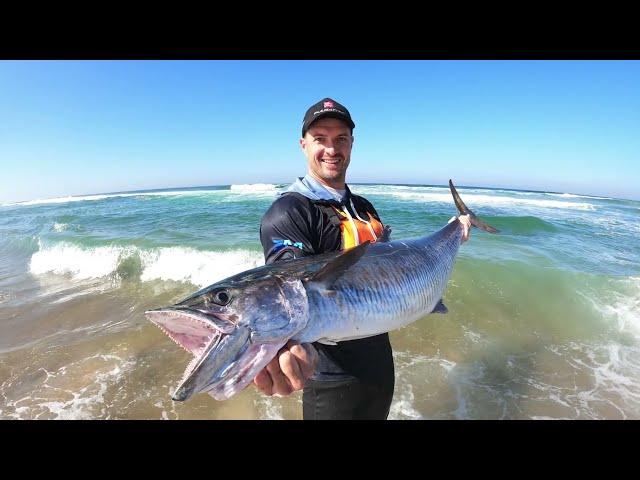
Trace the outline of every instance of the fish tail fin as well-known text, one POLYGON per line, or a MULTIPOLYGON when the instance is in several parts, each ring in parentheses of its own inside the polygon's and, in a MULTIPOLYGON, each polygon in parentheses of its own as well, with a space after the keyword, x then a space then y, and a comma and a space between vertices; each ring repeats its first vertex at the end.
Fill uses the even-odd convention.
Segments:
POLYGON ((490 233, 497 233, 500 231, 482 221, 464 204, 452 182, 450 178, 449 182, 449 186, 456 206, 461 215, 469 215, 471 224, 476 227, 490 233))

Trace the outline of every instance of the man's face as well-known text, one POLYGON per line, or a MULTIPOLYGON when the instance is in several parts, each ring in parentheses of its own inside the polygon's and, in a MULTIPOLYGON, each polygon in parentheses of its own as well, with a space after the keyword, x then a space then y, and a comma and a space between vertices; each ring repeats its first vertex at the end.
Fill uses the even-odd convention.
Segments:
POLYGON ((320 181, 331 188, 344 189, 346 171, 350 161, 353 139, 350 129, 347 124, 336 118, 323 118, 314 122, 303 138, 300 139, 300 144, 307 158, 309 172, 320 181))

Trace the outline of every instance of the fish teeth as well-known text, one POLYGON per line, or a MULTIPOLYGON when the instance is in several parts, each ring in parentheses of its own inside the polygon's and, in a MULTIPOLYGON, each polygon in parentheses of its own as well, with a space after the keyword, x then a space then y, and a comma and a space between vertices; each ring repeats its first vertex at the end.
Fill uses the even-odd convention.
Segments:
MULTIPOLYGON (((173 337, 166 328, 164 328, 161 324, 153 322, 165 335, 166 335, 175 343, 181 347, 184 350, 190 353, 193 353, 173 337)), ((219 333, 217 329, 212 327, 205 322, 195 319, 191 319, 198 322, 208 330, 214 334, 219 333)))
POLYGON ((182 348, 186 351, 190 353, 192 353, 190 351, 179 342, 173 338, 173 337, 166 329, 161 326, 157 324, 156 324, 164 334, 168 336, 171 340, 182 348))

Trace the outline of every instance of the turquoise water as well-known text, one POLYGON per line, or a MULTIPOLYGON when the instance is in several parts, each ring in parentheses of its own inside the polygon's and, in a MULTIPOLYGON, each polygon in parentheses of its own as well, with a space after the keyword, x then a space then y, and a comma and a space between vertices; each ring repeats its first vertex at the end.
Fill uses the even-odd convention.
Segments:
MULTIPOLYGON (((249 389, 224 405, 204 395, 188 404, 174 404, 168 398, 189 358, 143 319, 144 309, 174 301, 196 289, 264 262, 258 235, 259 220, 284 185, 258 184, 122 193, 40 200, 0 206, 0 406, 0 418, 299 418, 300 397, 264 398, 249 389)), ((499 236, 473 231, 471 241, 462 246, 445 299, 451 314, 429 317, 391 334, 396 358, 396 394, 390 418, 640 418, 640 202, 583 195, 461 187, 459 191, 465 203, 485 221, 501 230, 499 236)), ((416 236, 440 229, 456 213, 448 188, 432 186, 352 185, 352 190, 372 201, 395 239, 416 236)))

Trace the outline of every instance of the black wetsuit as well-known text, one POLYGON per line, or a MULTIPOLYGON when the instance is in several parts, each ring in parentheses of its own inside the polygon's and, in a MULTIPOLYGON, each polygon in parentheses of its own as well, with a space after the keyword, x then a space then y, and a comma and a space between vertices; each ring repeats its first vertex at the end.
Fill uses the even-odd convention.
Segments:
MULTIPOLYGON (((303 419, 387 419, 394 391, 394 365, 388 333, 368 338, 341 342, 336 345, 313 344, 319 352, 319 364, 313 377, 306 382, 303 394, 303 419)), ((342 250, 342 237, 339 217, 332 212, 331 204, 341 208, 346 205, 352 215, 358 214, 366 219, 369 212, 376 220, 381 221, 372 204, 362 197, 351 194, 347 186, 345 198, 342 203, 329 200, 313 200, 299 193, 290 192, 282 195, 273 203, 262 219, 260 230, 260 235, 267 264, 281 260, 342 250), (352 212, 351 201, 357 212, 352 212)))

